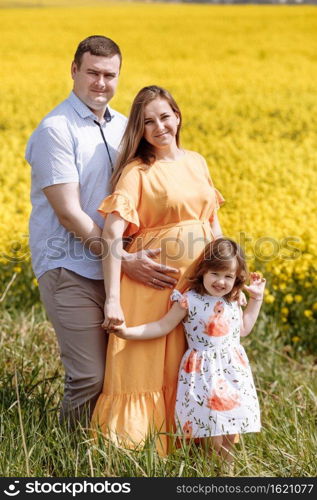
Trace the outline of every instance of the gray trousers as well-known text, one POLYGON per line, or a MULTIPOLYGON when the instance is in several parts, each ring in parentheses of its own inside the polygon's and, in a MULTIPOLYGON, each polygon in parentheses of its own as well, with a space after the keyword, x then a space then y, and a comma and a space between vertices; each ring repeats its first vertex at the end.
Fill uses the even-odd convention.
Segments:
POLYGON ((79 420, 84 426, 89 425, 91 415, 97 399, 102 389, 105 369, 106 350, 108 337, 101 327, 104 316, 103 312, 105 297, 104 280, 90 280, 64 268, 57 268, 47 272, 38 279, 41 298, 45 306, 47 313, 56 333, 65 372, 64 396, 62 401, 60 419, 73 426, 79 420))

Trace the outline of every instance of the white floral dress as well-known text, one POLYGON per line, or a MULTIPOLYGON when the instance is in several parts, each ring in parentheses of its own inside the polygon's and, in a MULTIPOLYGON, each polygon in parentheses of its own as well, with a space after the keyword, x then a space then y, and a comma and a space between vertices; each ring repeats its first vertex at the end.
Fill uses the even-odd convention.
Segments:
POLYGON ((182 295, 176 290, 172 293, 171 300, 178 302, 189 311, 183 322, 188 343, 188 349, 183 356, 179 371, 175 415, 178 432, 187 437, 200 438, 228 434, 236 434, 261 431, 260 413, 258 400, 247 356, 244 349, 240 343, 240 325, 241 317, 238 302, 229 302, 224 299, 207 295, 201 295, 191 290, 182 295))

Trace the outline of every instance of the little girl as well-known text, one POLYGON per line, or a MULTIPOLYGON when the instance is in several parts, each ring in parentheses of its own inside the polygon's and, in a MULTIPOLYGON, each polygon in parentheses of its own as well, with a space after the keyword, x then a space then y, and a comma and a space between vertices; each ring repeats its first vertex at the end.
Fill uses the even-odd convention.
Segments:
POLYGON ((252 375, 244 349, 240 343, 240 336, 245 336, 250 333, 256 321, 262 304, 265 282, 258 273, 250 273, 250 286, 246 286, 247 271, 242 249, 231 239, 219 238, 208 244, 197 262, 193 278, 189 279, 189 290, 182 294, 177 289, 171 294, 172 307, 166 315, 156 322, 128 328, 123 324, 113 326, 112 332, 125 339, 152 339, 166 335, 182 320, 184 326, 188 344, 188 349, 183 356, 179 371, 175 417, 179 432, 186 438, 202 439, 204 446, 211 444, 218 454, 230 464, 233 458, 230 450, 236 435, 248 432, 258 432, 261 426, 259 406, 252 375), (239 291, 243 288, 249 293, 249 301, 243 313, 237 301, 239 291))

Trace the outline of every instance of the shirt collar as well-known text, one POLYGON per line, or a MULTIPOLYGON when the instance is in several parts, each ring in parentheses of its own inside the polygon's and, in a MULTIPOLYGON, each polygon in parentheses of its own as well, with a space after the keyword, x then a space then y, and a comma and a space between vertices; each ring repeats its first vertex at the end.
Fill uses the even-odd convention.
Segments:
MULTIPOLYGON (((71 105, 74 109, 79 115, 80 116, 85 119, 85 118, 90 117, 95 120, 96 116, 76 94, 72 91, 71 92, 67 100, 69 101, 71 105)), ((114 115, 109 108, 110 107, 107 107, 104 116, 105 122, 110 122, 114 117, 114 115)))

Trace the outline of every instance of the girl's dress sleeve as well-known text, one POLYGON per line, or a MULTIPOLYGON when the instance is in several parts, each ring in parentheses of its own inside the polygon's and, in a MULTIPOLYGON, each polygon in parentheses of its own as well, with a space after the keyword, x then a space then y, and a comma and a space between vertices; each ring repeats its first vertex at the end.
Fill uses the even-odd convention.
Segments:
POLYGON ((171 295, 170 298, 171 302, 178 302, 179 304, 183 309, 188 310, 189 308, 189 304, 188 299, 186 294, 181 294, 178 290, 174 290, 171 295))
POLYGON ((138 209, 141 192, 141 185, 140 172, 138 164, 133 163, 125 167, 113 193, 104 199, 98 208, 98 212, 105 216, 110 213, 116 213, 129 223, 123 235, 125 237, 132 235, 139 230, 140 224, 138 209))
POLYGON ((213 188, 214 192, 214 210, 213 210, 209 219, 211 223, 213 221, 214 211, 219 209, 221 205, 225 202, 225 200, 221 193, 214 187, 210 174, 208 166, 204 158, 202 156, 202 158, 204 165, 205 172, 209 185, 213 188))

